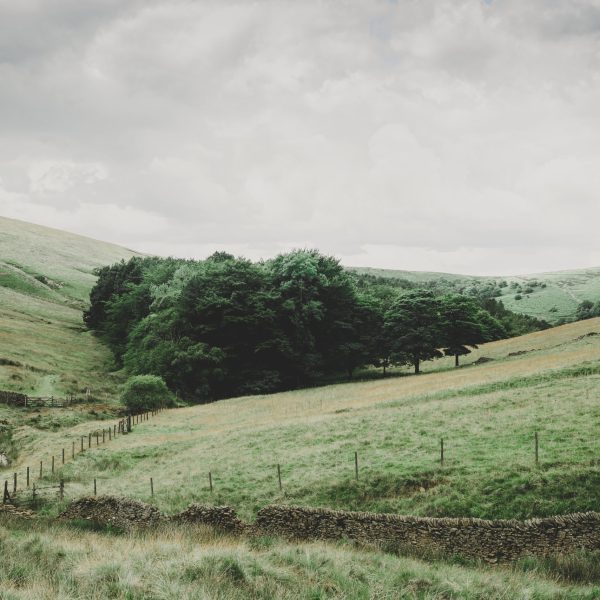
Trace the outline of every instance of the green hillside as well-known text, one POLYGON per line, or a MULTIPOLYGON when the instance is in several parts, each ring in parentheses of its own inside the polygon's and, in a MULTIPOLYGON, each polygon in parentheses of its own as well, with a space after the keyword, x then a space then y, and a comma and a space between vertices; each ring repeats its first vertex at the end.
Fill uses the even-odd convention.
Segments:
POLYGON ((495 291, 495 298, 502 301, 508 310, 543 319, 551 323, 568 321, 574 318, 578 304, 584 300, 600 301, 600 267, 594 268, 516 276, 479 277, 445 273, 423 272, 370 268, 349 267, 356 273, 391 279, 400 279, 419 284, 436 283, 442 286, 446 285, 453 289, 486 288, 494 287, 495 291))
POLYGON ((134 256, 134 252, 121 247, 61 231, 0 217, 0 389, 20 391, 34 395, 59 395, 78 392, 88 387, 98 394, 112 389, 111 377, 104 377, 112 358, 107 349, 82 327, 82 310, 87 304, 89 292, 95 281, 93 270, 97 267, 134 256))
MULTIPOLYGON (((600 478, 598 424, 600 417, 600 318, 570 324, 516 338, 484 344, 465 359, 464 367, 454 369, 451 357, 425 363, 422 376, 407 375, 258 396, 250 396, 166 411, 134 428, 134 432, 76 456, 62 470, 70 498, 90 493, 96 478, 100 493, 120 494, 153 502, 166 512, 180 510, 193 501, 233 505, 248 519, 263 505, 274 502, 433 516, 476 516, 484 518, 523 518, 600 509, 600 478), (537 430, 540 441, 540 463, 535 465, 533 438, 537 430), (445 439, 445 465, 439 465, 439 439, 445 439), (360 480, 354 481, 354 451, 359 454, 360 480), (280 463, 284 493, 278 492, 276 464, 280 463), (150 497, 149 478, 154 477, 154 498, 150 497), (212 471, 213 494, 208 487, 208 471, 212 471)), ((22 439, 19 458, 11 468, 23 473, 27 466, 50 462, 50 452, 59 457, 62 448, 69 448, 95 427, 105 427, 105 422, 87 422, 56 431, 43 431, 22 439)))
MULTIPOLYGON (((132 433, 85 449, 52 475, 47 471, 41 486, 65 479, 65 502, 46 505, 46 515, 55 515, 68 500, 91 494, 96 483, 98 493, 133 497, 154 504, 166 512, 177 512, 192 502, 233 506, 245 519, 252 519, 262 505, 280 503, 430 516, 531 517, 600 509, 599 421, 600 377, 600 319, 592 319, 481 346, 456 370, 450 358, 429 362, 420 376, 410 375, 261 396, 234 398, 210 404, 164 411, 134 427, 132 433), (539 464, 534 459, 534 431, 539 433, 539 464), (439 462, 439 439, 445 439, 445 464, 439 462), (359 453, 359 480, 355 479, 354 451, 359 453), (277 464, 281 464, 282 490, 278 489, 277 464), (209 489, 209 470, 214 490, 209 489)), ((513 565, 493 567, 449 557, 424 560, 345 543, 300 543, 273 538, 226 537, 206 528, 174 527, 121 536, 114 531, 90 532, 90 526, 36 522, 16 526, 0 517, 0 536, 9 560, 0 570, 0 584, 15 597, 214 598, 473 598, 590 599, 600 597, 598 552, 561 557, 553 561, 525 559, 513 565)), ((3 472, 8 481, 16 470, 22 483, 27 466, 47 465, 96 428, 106 428, 106 421, 86 421, 54 431, 19 427, 15 435, 21 450, 16 462, 3 472)))

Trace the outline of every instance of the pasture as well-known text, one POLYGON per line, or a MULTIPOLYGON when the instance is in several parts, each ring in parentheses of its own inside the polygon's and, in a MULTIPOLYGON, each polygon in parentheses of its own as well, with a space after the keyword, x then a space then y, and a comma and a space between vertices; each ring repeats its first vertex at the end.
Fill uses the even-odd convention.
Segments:
MULTIPOLYGON (((474 516, 488 518, 521 518, 600 509, 600 443, 596 434, 600 418, 600 335, 600 319, 595 319, 484 346, 469 359, 472 363, 484 356, 491 361, 455 369, 440 361, 427 364, 429 371, 420 376, 409 375, 263 396, 235 398, 211 404, 168 410, 134 428, 134 432, 77 456, 53 477, 66 479, 68 497, 91 493, 96 478, 99 493, 121 494, 157 504, 165 512, 177 512, 193 501, 232 505, 247 519, 268 502, 282 502, 347 509, 383 511, 432 516, 474 516), (539 465, 534 462, 534 432, 540 435, 539 465), (440 465, 439 440, 444 437, 445 461, 440 465), (355 477, 354 452, 358 452, 359 478, 355 477), (278 489, 277 464, 281 467, 282 490, 278 489), (150 476, 154 481, 154 496, 150 497, 150 476), (209 470, 214 484, 211 494, 208 479, 209 470)), ((20 470, 48 460, 94 427, 103 427, 106 422, 87 420, 56 431, 23 427, 15 434, 21 450, 15 469, 20 470)))

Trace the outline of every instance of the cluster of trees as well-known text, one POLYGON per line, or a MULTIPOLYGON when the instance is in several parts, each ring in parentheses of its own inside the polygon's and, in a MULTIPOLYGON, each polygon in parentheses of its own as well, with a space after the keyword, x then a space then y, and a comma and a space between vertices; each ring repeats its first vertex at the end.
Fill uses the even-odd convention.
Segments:
POLYGON ((592 318, 596 317, 600 317, 600 299, 595 303, 589 300, 584 300, 578 305, 576 313, 576 320, 583 320, 592 318))
POLYGON ((163 377, 170 389, 188 401, 206 401, 234 395, 269 392, 303 386, 343 373, 350 377, 360 367, 374 365, 385 369, 392 365, 411 364, 418 374, 421 361, 445 354, 454 356, 456 362, 478 344, 514 333, 502 321, 512 314, 491 298, 488 309, 479 299, 454 293, 438 295, 432 290, 402 286, 366 285, 344 269, 336 259, 312 250, 297 250, 258 264, 220 252, 203 261, 155 258, 136 258, 100 269, 84 319, 89 328, 95 330, 109 344, 117 360, 131 375, 148 374, 163 377))

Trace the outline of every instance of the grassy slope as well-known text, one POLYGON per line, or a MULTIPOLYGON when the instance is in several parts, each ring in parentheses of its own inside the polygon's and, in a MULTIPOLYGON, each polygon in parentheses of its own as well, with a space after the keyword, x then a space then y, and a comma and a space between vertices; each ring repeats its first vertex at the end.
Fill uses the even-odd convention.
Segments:
MULTIPOLYGON (((172 512, 192 501, 233 504, 248 519, 259 506, 273 501, 433 515, 526 516, 600 508, 600 468, 597 429, 600 413, 600 339, 600 318, 483 346, 467 363, 485 356, 493 361, 454 370, 446 360, 429 363, 424 374, 257 397, 238 398, 203 406, 167 411, 136 428, 131 435, 84 453, 62 469, 69 497, 91 492, 93 477, 98 479, 99 493, 119 493, 149 501, 172 512), (540 430, 541 466, 533 465, 532 431, 540 430), (447 462, 443 469, 436 464, 438 438, 446 438, 447 462), (353 450, 360 451, 360 482, 353 481, 353 450), (282 463, 285 494, 278 493, 275 466, 282 463), (208 493, 206 475, 212 469, 216 493, 208 493), (149 498, 149 476, 154 476, 155 498, 149 498)), ((82 531, 76 525, 14 522, 0 517, 0 599, 5 600, 116 598, 120 599, 281 598, 394 599, 591 599, 600 597, 598 556, 562 558, 558 564, 527 560, 510 567, 489 567, 455 560, 427 562, 414 558, 400 557, 347 544, 293 543, 272 539, 237 539, 190 527, 124 535, 82 531)), ((23 450, 18 469, 47 457, 95 425, 88 422, 56 432, 20 428, 17 436, 23 450)))
POLYGON ((546 284, 546 288, 536 287, 531 294, 522 294, 522 299, 515 299, 515 290, 509 287, 503 288, 503 295, 497 298, 510 310, 544 319, 553 322, 574 317, 577 306, 583 300, 600 301, 600 268, 595 268, 518 276, 496 277, 479 277, 442 273, 416 272, 369 268, 352 268, 355 272, 366 273, 382 277, 401 278, 416 282, 423 282, 440 279, 466 283, 473 282, 498 281, 515 282, 526 288, 528 282, 535 281, 546 284))
MULTIPOLYGON (((425 515, 475 516, 493 518, 542 516, 571 511, 600 510, 600 442, 596 433, 600 417, 600 335, 586 335, 600 331, 600 318, 482 346, 467 362, 484 356, 495 360, 454 370, 446 360, 429 363, 423 376, 405 376, 270 395, 231 399, 212 404, 168 411, 134 429, 134 433, 77 457, 63 468, 69 495, 76 496, 91 492, 93 479, 97 477, 99 493, 118 493, 154 502, 167 512, 181 509, 192 501, 230 503, 248 518, 261 506, 274 501, 363 510, 388 511, 425 515), (534 465, 533 432, 540 431, 540 467, 534 465), (443 468, 438 465, 439 437, 445 438, 446 460, 443 468), (276 464, 281 463, 284 493, 277 491, 276 464), (360 481, 354 481, 354 450, 359 452, 360 481), (211 496, 206 482, 210 469, 216 489, 211 496), (154 477, 155 496, 151 501, 148 478, 154 477)), ((21 471, 55 455, 90 430, 90 422, 56 432, 21 428, 15 435, 22 451, 15 468, 21 471)))
POLYGON ((132 251, 113 245, 68 233, 19 221, 0 217, 0 389, 20 391, 34 395, 61 395, 90 387, 98 395, 113 390, 114 385, 106 373, 112 358, 106 348, 84 330, 81 316, 95 279, 92 269, 135 255, 132 251))

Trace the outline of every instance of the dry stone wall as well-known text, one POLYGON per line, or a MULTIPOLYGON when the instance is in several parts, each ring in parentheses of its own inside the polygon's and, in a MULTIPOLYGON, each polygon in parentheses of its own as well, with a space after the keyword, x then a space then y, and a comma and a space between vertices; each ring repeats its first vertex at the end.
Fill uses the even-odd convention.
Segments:
POLYGON ((350 539, 363 543, 429 552, 445 555, 459 555, 491 562, 513 560, 525 555, 545 555, 571 552, 577 549, 600 550, 600 513, 593 512, 522 521, 512 520, 486 520, 470 518, 423 518, 386 514, 351 512, 284 506, 267 506, 258 513, 256 525, 265 532, 290 538, 327 540, 350 539))
POLYGON ((234 509, 227 506, 212 506, 195 504, 191 504, 188 508, 171 518, 172 522, 185 523, 196 523, 209 525, 228 532, 241 533, 248 531, 249 526, 238 518, 234 509))
POLYGON ((128 530, 137 527, 147 527, 156 525, 166 520, 165 516, 156 508, 142 502, 122 497, 104 496, 81 498, 72 502, 60 516, 61 519, 84 519, 102 525, 112 525, 120 529, 128 530))
POLYGON ((591 512, 522 521, 512 520, 488 520, 469 518, 426 518, 374 513, 350 512, 277 505, 268 506, 259 511, 255 524, 243 523, 231 507, 193 504, 177 515, 167 517, 154 507, 131 499, 108 496, 82 498, 71 503, 61 517, 65 519, 84 519, 127 530, 136 527, 149 527, 164 522, 205 524, 231 533, 242 534, 275 535, 293 539, 312 540, 333 540, 348 539, 364 544, 397 549, 401 552, 424 552, 436 555, 458 555, 493 562, 511 561, 526 555, 544 556, 552 554, 569 553, 579 549, 600 550, 600 513, 591 512))

